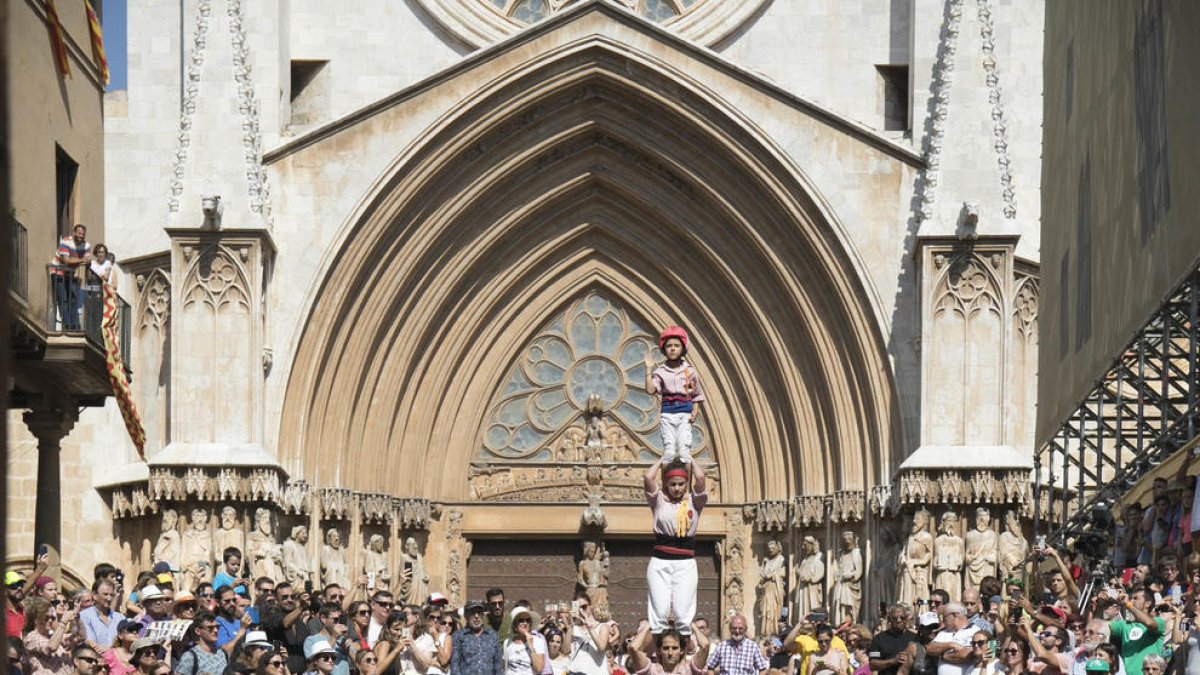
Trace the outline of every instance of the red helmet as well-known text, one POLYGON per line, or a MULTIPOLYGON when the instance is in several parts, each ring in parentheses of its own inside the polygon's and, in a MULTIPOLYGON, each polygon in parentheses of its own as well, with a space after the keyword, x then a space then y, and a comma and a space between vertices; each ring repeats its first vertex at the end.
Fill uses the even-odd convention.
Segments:
POLYGON ((664 350, 666 341, 670 338, 676 338, 680 340, 682 344, 685 354, 687 350, 688 338, 687 332, 681 327, 672 325, 665 328, 660 335, 659 342, 660 350, 664 350))

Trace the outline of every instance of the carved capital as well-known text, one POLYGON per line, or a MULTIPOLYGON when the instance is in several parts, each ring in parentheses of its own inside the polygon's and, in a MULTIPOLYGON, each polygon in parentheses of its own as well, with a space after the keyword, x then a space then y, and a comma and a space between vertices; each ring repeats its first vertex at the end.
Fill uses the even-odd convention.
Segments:
POLYGON ((755 523, 758 532, 781 532, 786 530, 792 522, 792 513, 791 502, 784 500, 765 500, 757 503, 755 523))

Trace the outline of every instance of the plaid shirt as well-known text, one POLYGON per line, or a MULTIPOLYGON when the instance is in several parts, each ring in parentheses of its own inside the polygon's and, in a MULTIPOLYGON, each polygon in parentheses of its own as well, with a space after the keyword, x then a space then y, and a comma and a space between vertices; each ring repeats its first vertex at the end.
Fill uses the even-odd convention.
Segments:
POLYGON ((769 663, 756 643, 750 639, 745 638, 736 642, 731 639, 720 642, 710 656, 706 665, 706 670, 713 670, 719 667, 722 675, 755 675, 768 669, 769 663))
POLYGON ((452 652, 451 671, 456 675, 500 675, 504 670, 500 640, 496 632, 485 625, 480 634, 476 635, 468 628, 463 628, 455 632, 452 637, 452 652))

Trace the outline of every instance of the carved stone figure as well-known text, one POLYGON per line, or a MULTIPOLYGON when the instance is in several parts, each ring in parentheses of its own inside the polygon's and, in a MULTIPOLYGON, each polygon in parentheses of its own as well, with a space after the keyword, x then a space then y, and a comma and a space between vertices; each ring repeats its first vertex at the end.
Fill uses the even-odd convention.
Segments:
POLYGON ((803 558, 798 569, 798 578, 800 587, 798 617, 804 617, 816 609, 824 606, 822 600, 824 592, 825 565, 819 543, 815 537, 805 536, 803 540, 803 558))
POLYGON ((1030 547, 1028 542, 1023 535, 1018 515, 1015 511, 1010 510, 1005 513, 1005 531, 1000 534, 998 545, 998 562, 1002 579, 1012 578, 1020 575, 1025 560, 1029 554, 1030 547))
POLYGON ((221 559, 226 548, 236 548, 245 555, 245 534, 242 528, 238 526, 238 516, 236 510, 231 506, 226 506, 221 509, 220 526, 213 534, 213 548, 216 556, 221 559))
POLYGON ((194 590, 200 582, 211 581, 213 556, 212 537, 208 527, 208 513, 202 509, 194 509, 191 515, 191 527, 182 534, 180 570, 182 575, 181 587, 185 590, 194 590))
POLYGON ((284 577, 291 583, 294 588, 302 588, 305 582, 313 580, 312 565, 307 551, 308 533, 308 526, 298 525, 292 528, 290 538, 283 543, 282 554, 284 569, 284 577))
POLYGON ((991 513, 986 507, 980 507, 976 510, 975 529, 967 533, 965 539, 965 588, 978 588, 984 577, 996 575, 998 558, 998 535, 991 528, 991 513))
POLYGON ((389 590, 392 577, 387 554, 384 550, 385 538, 379 534, 375 534, 370 537, 364 553, 363 572, 370 580, 373 576, 375 590, 389 590))
POLYGON ((783 604, 785 590, 786 562, 780 543, 774 539, 767 542, 767 554, 763 561, 760 571, 758 586, 760 600, 759 605, 760 635, 770 635, 775 633, 783 604))
POLYGON ((837 561, 836 576, 832 592, 832 605, 839 621, 857 622, 861 605, 863 561, 857 538, 853 531, 844 531, 841 542, 842 547, 837 561))
POLYGON ((899 557, 898 564, 900 570, 898 599, 912 606, 918 598, 927 598, 930 590, 929 570, 932 561, 934 544, 933 536, 928 530, 930 519, 930 513, 922 509, 915 513, 911 533, 899 557))
POLYGON ((175 567, 181 564, 182 545, 181 536, 177 528, 178 524, 178 513, 173 509, 166 509, 163 513, 161 533, 155 545, 152 556, 154 562, 165 561, 175 567))
POLYGON ((941 533, 936 539, 934 546, 934 565, 935 577, 933 583, 934 587, 946 590, 952 599, 960 598, 962 590, 962 576, 964 561, 964 540, 958 535, 959 521, 957 514, 950 512, 943 514, 940 526, 941 533))
POLYGON ((402 564, 406 571, 410 573, 407 577, 402 579, 400 593, 404 597, 407 604, 423 605, 428 595, 428 589, 429 577, 424 566, 423 555, 420 551, 416 539, 409 536, 405 541, 404 549, 401 556, 402 564))
POLYGON ((341 535, 337 528, 329 528, 326 533, 325 543, 321 549, 320 557, 321 583, 323 587, 332 584, 337 584, 342 588, 351 588, 348 566, 343 545, 341 541, 341 535))
POLYGON ((265 576, 277 580, 283 580, 282 546, 277 542, 271 517, 271 513, 268 509, 260 507, 255 511, 255 529, 247 536, 247 547, 246 556, 250 566, 252 577, 256 578, 265 576))
POLYGON ((609 568, 609 560, 607 551, 595 541, 584 541, 583 546, 583 558, 578 565, 577 580, 579 587, 587 592, 593 606, 608 608, 607 588, 609 568))

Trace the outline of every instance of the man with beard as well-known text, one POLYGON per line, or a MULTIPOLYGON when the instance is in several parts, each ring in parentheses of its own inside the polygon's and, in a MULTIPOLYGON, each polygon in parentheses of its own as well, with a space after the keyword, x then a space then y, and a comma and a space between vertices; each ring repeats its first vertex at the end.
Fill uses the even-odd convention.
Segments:
POLYGON ((868 651, 871 672, 880 675, 895 675, 900 668, 912 662, 912 656, 908 648, 909 644, 917 640, 917 635, 907 629, 909 613, 908 607, 897 602, 889 607, 887 613, 887 629, 874 637, 871 642, 868 651))
POLYGON ((451 672, 455 675, 496 675, 504 671, 501 643, 495 631, 484 623, 484 605, 477 601, 468 601, 464 608, 467 626, 455 632, 452 638, 452 649, 451 672))
POLYGON ((287 647, 289 672, 301 673, 306 665, 304 655, 304 644, 310 633, 307 622, 303 620, 303 616, 310 603, 309 594, 301 591, 297 597, 297 590, 287 581, 276 584, 273 603, 268 603, 264 608, 267 614, 262 617, 263 626, 270 639, 281 643, 287 647))
MULTIPOLYGON (((1087 675, 1087 662, 1098 655, 1101 645, 1109 643, 1111 638, 1111 634, 1108 622, 1098 619, 1092 619, 1085 627, 1080 647, 1071 656, 1069 669, 1063 669, 1063 674, 1076 675, 1087 675)), ((1112 675, 1125 675, 1125 665, 1122 658, 1118 662, 1118 670, 1112 675)))
POLYGON ((1073 657, 1069 648, 1069 638, 1065 629, 1054 627, 1045 627, 1037 635, 1037 640, 1030 641, 1034 662, 1029 669, 1038 674, 1047 667, 1056 668, 1065 675, 1071 671, 1073 657))
POLYGON ((1133 621, 1116 620, 1109 624, 1113 642, 1119 646, 1121 656, 1130 675, 1141 675, 1141 664, 1146 655, 1161 653, 1167 624, 1163 618, 1150 616, 1154 598, 1153 593, 1143 588, 1134 591, 1130 597, 1124 600, 1124 606, 1132 613, 1133 621))
POLYGON ((218 607, 218 614, 214 619, 218 627, 215 645, 229 656, 244 637, 252 622, 251 615, 241 609, 238 605, 237 596, 233 588, 229 586, 221 586, 216 592, 218 607))

